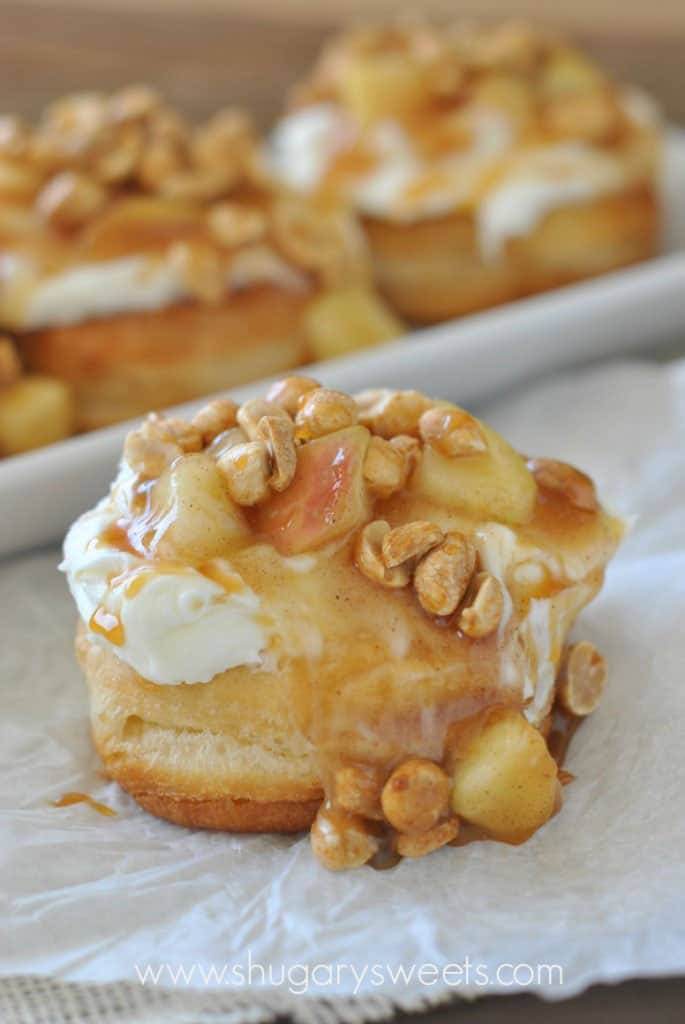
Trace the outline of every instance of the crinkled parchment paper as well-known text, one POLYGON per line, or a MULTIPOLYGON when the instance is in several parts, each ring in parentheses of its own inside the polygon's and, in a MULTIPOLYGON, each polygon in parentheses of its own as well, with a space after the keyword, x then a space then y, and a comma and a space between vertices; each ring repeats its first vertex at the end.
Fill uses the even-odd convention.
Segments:
MULTIPOLYGON (((307 838, 242 837, 185 831, 148 816, 102 776, 89 742, 85 688, 72 656, 73 609, 52 550, 0 567, 1 694, 0 791, 0 970, 3 975, 41 975, 78 983, 129 982, 129 988, 104 989, 95 1002, 102 1008, 133 998, 140 1021, 146 1006, 165 1005, 164 1020, 184 1019, 182 1008, 246 1007, 239 976, 253 970, 249 1001, 255 1020, 289 1009, 304 1019, 319 1019, 329 998, 328 1019, 377 1016, 395 1005, 416 1006, 456 993, 472 995, 517 988, 510 971, 497 965, 523 965, 517 980, 550 998, 568 997, 593 982, 684 971, 685 967, 685 365, 616 365, 559 378, 487 411, 490 417, 523 451, 566 458, 591 472, 610 506, 636 519, 600 595, 576 627, 576 635, 593 641, 609 658, 610 678, 604 702, 574 739, 567 767, 578 777, 567 789, 563 812, 518 849, 491 843, 444 851, 386 872, 327 873, 313 861, 307 838), (84 791, 117 810, 117 817, 103 817, 84 804, 56 810, 49 802, 70 790, 84 791), (159 988, 136 980, 146 965, 161 970, 159 988), (538 972, 538 965, 560 965, 564 979, 538 972), (174 985, 170 971, 187 971, 174 985)), ((0 981, 0 1005, 12 1021, 8 985, 0 981)))

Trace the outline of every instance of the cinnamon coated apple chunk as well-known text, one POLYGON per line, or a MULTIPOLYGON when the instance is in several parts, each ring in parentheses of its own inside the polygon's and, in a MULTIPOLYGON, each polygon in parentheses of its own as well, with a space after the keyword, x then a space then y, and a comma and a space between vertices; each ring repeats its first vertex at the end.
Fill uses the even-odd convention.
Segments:
POLYGON ((310 828, 313 854, 332 871, 421 855, 476 839, 522 844, 554 816, 562 803, 558 733, 569 734, 599 703, 607 678, 607 664, 591 642, 568 640, 577 614, 600 590, 607 564, 621 541, 622 523, 603 509, 591 479, 577 468, 548 459, 526 459, 489 426, 452 403, 411 391, 376 389, 353 396, 322 386, 312 377, 295 376, 276 382, 265 395, 242 403, 216 399, 188 421, 152 415, 129 435, 111 495, 75 522, 65 541, 63 567, 78 608, 77 653, 90 687, 92 735, 109 774, 149 812, 184 825, 237 832, 295 832, 310 828))

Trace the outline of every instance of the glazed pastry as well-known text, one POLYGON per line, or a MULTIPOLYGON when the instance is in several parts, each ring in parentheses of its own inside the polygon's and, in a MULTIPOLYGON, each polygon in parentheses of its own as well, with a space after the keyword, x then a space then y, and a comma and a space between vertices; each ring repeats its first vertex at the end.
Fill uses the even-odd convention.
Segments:
POLYGON ((659 117, 645 95, 613 83, 597 66, 563 41, 519 25, 470 27, 401 24, 346 32, 328 46, 310 77, 294 91, 292 108, 276 128, 271 147, 272 164, 282 179, 302 192, 336 196, 359 212, 372 248, 378 282, 397 310, 417 322, 439 321, 633 263, 652 255, 657 245, 659 209, 656 180, 659 160, 659 117))
POLYGON ((606 663, 590 643, 567 645, 575 615, 597 594, 623 525, 600 507, 591 479, 569 465, 545 459, 524 459, 490 428, 455 406, 414 393, 378 390, 351 397, 297 376, 275 384, 264 400, 214 402, 189 422, 152 417, 127 437, 121 468, 108 497, 74 524, 65 541, 63 568, 80 613, 76 650, 90 689, 92 732, 107 771, 148 811, 183 825, 234 831, 297 831, 311 826, 315 854, 331 869, 397 856, 415 856, 477 837, 522 843, 559 809, 562 776, 551 751, 600 700, 606 663))
POLYGON ((362 326, 361 343, 375 343, 402 330, 369 288, 364 239, 347 215, 314 208, 310 202, 274 186, 263 169, 250 119, 235 109, 221 112, 193 130, 150 89, 132 86, 111 96, 89 94, 66 97, 49 108, 34 129, 10 117, 0 118, 0 328, 15 333, 27 369, 62 381, 73 391, 77 430, 90 429, 283 370, 314 358, 336 354, 349 321, 362 326))

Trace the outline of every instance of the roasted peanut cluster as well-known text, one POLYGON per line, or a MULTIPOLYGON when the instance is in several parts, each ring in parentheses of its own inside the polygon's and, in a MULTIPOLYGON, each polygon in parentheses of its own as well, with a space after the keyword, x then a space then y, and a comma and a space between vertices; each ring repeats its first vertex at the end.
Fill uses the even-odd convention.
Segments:
POLYGON ((365 275, 363 243, 350 218, 344 212, 321 209, 278 188, 265 169, 252 122, 244 112, 234 109, 221 110, 202 125, 191 127, 148 86, 132 86, 108 96, 94 92, 67 96, 47 108, 36 127, 9 116, 0 118, 0 167, 3 172, 0 196, 4 205, 33 209, 43 227, 56 238, 74 239, 110 215, 114 202, 142 197, 147 205, 138 211, 138 219, 149 225, 166 221, 177 226, 180 209, 187 225, 168 254, 194 296, 209 303, 223 295, 227 256, 241 247, 268 244, 295 267, 329 285, 355 281, 365 275), (194 211, 196 223, 188 238, 187 223, 194 211))
POLYGON ((75 228, 96 216, 111 196, 125 189, 180 200, 215 203, 241 185, 262 183, 254 131, 248 116, 232 108, 218 113, 202 126, 193 129, 148 86, 132 86, 108 96, 97 93, 68 95, 48 107, 35 128, 9 116, 0 121, 0 153, 25 169, 24 190, 15 190, 34 201, 40 214, 57 227, 75 228))
POLYGON ((399 118, 412 129, 416 140, 430 155, 470 145, 468 125, 458 116, 471 104, 502 108, 525 133, 558 139, 580 139, 599 145, 613 145, 629 127, 616 88, 592 62, 560 38, 516 22, 482 26, 458 24, 436 26, 413 19, 403 19, 389 25, 362 27, 343 33, 325 49, 310 78, 292 90, 293 107, 319 102, 338 102, 350 111, 364 127, 389 117, 399 118))

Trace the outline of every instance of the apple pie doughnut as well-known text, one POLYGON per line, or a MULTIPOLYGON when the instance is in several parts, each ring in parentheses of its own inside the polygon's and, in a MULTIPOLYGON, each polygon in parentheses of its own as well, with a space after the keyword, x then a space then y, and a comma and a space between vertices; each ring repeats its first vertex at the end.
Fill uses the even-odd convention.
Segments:
POLYGON ((92 734, 108 773, 147 810, 182 825, 240 832, 312 830, 313 850, 333 870, 426 852, 477 837, 522 843, 560 807, 560 779, 554 744, 598 704, 607 666, 592 644, 567 642, 576 615, 596 594, 622 533, 622 524, 601 508, 592 480, 574 467, 548 459, 525 459, 492 429, 457 406, 410 391, 372 390, 353 396, 322 387, 312 378, 290 377, 243 405, 216 399, 190 422, 153 415, 127 436, 120 468, 109 495, 77 521, 66 536, 63 567, 80 614, 76 648, 90 691, 92 734))
POLYGON ((388 299, 401 314, 417 322, 440 321, 617 268, 653 256, 658 243, 660 208, 657 183, 660 149, 659 118, 649 99, 635 89, 619 85, 564 40, 521 24, 436 26, 404 22, 347 31, 329 44, 310 75, 293 93, 292 107, 274 130, 270 149, 273 166, 284 181, 303 192, 338 198, 359 213, 371 247, 377 280, 388 299))
MULTIPOLYGON (((253 127, 244 112, 223 110, 198 127, 190 127, 151 90, 138 85, 107 96, 93 93, 67 96, 50 106, 35 127, 11 117, 0 118, 0 331, 13 332, 27 372, 60 382, 73 407, 73 429, 87 430, 290 369, 308 360, 339 354, 354 333, 356 345, 373 344, 401 333, 402 327, 371 287, 365 240, 348 213, 321 208, 270 179, 253 127)), ((0 450, 17 450, 16 440, 5 443, 0 422, 0 450)))

